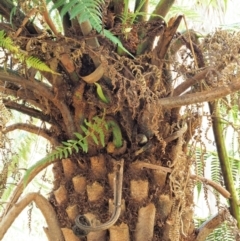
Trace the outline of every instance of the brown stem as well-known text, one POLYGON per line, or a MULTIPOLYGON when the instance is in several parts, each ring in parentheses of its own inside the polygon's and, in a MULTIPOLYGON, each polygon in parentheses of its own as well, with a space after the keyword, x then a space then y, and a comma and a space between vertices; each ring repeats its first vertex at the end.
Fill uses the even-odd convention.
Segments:
POLYGON ((39 99, 42 99, 39 97, 31 91, 26 89, 20 88, 17 90, 13 90, 10 88, 8 88, 0 86, 0 91, 6 95, 11 96, 18 98, 20 98, 24 100, 28 103, 35 108, 40 109, 44 112, 46 113, 46 109, 45 106, 44 106, 39 103, 38 102, 39 99))
POLYGON ((51 144, 55 146, 59 145, 59 144, 56 139, 52 137, 49 131, 45 130, 34 125, 22 123, 18 123, 6 127, 2 132, 5 134, 12 131, 17 130, 23 130, 34 134, 39 135, 43 137, 48 140, 51 144))
POLYGON ((224 197, 228 199, 230 198, 231 194, 223 187, 219 184, 211 180, 207 179, 206 178, 194 175, 191 175, 192 180, 193 179, 197 179, 206 184, 212 187, 219 193, 224 197))
POLYGON ((4 101, 4 104, 7 108, 15 110, 22 113, 41 120, 56 125, 58 125, 53 119, 50 115, 45 115, 40 111, 33 108, 28 107, 24 105, 20 104, 14 102, 4 101))
POLYGON ((183 136, 183 134, 188 130, 188 126, 186 123, 184 126, 177 131, 175 132, 171 135, 164 139, 165 142, 168 143, 179 138, 179 137, 183 136))
POLYGON ((114 10, 114 14, 116 14, 119 19, 119 16, 123 13, 124 7, 124 5, 125 1, 123 0, 113 0, 112 3, 113 1, 114 10))
POLYGON ((168 23, 168 27, 166 28, 164 32, 163 37, 161 37, 157 45, 156 49, 158 58, 161 60, 164 59, 165 55, 166 54, 172 39, 173 39, 175 32, 176 34, 177 28, 178 28, 183 17, 184 16, 180 15, 176 17, 170 19, 168 23))
MULTIPOLYGON (((153 14, 155 14, 160 15, 160 16, 153 16, 147 21, 150 23, 155 21, 159 21, 159 25, 163 19, 166 15, 173 4, 174 2, 174 0, 160 0, 158 4, 153 12, 153 14), (161 16, 162 16, 162 18, 160 17, 161 16)), ((143 41, 138 45, 137 52, 138 55, 145 53, 143 52, 151 51, 152 49, 153 43, 155 38, 152 36, 146 36, 146 32, 143 28, 139 31, 139 35, 141 39, 144 39, 144 41, 143 41)), ((172 36, 173 38, 173 35, 172 36)))
POLYGON ((229 214, 227 209, 223 209, 216 215, 212 217, 208 220, 206 221, 196 230, 197 236, 194 240, 195 241, 205 241, 208 235, 212 232, 226 220, 228 215, 229 214))
MULTIPOLYGON (((69 13, 66 13, 63 17, 62 22, 65 36, 67 36, 67 34, 69 30, 71 27, 71 22, 70 18, 69 13)), ((61 7, 57 8, 57 9, 59 13, 59 15, 62 9, 62 7, 61 7)), ((54 5, 58 0, 53 0, 54 5)))
POLYGON ((45 21, 55 35, 59 34, 58 33, 58 32, 52 20, 49 16, 49 15, 46 4, 45 5, 45 1, 42 1, 42 4, 44 8, 44 11, 42 13, 44 21, 45 21))
POLYGON ((40 83, 36 81, 29 81, 18 75, 7 72, 3 70, 0 70, 0 75, 2 80, 11 82, 16 83, 20 85, 24 88, 30 89, 31 90, 35 93, 44 97, 49 100, 58 108, 62 115, 66 129, 67 134, 71 139, 73 136, 74 131, 75 133, 75 128, 73 120, 70 112, 67 106, 64 102, 62 99, 62 101, 57 99, 47 86, 42 83, 40 83))
POLYGON ((58 222, 58 219, 54 210, 46 198, 41 195, 37 193, 29 193, 20 201, 12 207, 12 208, 6 216, 1 220, 0 227, 0 240, 3 240, 3 238, 5 234, 16 218, 28 204, 34 201, 39 209, 40 209, 47 223, 49 231, 48 233, 49 235, 49 241, 52 240, 64 241, 63 235, 58 222))
MULTIPOLYGON (((48 166, 58 160, 56 159, 50 162, 44 162, 40 165, 34 166, 28 176, 27 180, 26 180, 23 178, 22 178, 14 191, 9 199, 9 201, 6 206, 4 212, 2 216, 4 217, 4 216, 8 215, 8 214, 11 210, 11 209, 16 202, 17 202, 23 191, 26 187, 33 179, 37 174, 43 170, 48 166)), ((55 240, 54 238, 53 240, 55 240)))
POLYGON ((24 19, 20 27, 16 32, 14 36, 15 38, 18 37, 27 23, 32 15, 34 15, 37 11, 37 9, 35 8, 33 9, 31 9, 31 10, 28 14, 24 19))
POLYGON ((172 96, 178 96, 180 95, 190 87, 206 77, 213 68, 209 67, 198 73, 194 76, 190 78, 189 78, 175 88, 173 92, 172 96))
POLYGON ((166 108, 171 108, 180 107, 186 105, 194 104, 204 102, 210 102, 225 96, 231 93, 233 93, 239 90, 240 90, 240 80, 238 79, 233 80, 228 86, 224 86, 218 87, 214 89, 209 90, 191 94, 188 94, 176 97, 169 97, 163 98, 158 101, 158 104, 166 108))

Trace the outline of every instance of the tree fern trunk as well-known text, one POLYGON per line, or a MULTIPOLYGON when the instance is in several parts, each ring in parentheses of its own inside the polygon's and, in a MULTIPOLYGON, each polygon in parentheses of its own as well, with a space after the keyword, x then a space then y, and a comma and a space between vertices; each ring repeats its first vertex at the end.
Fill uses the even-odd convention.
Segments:
MULTIPOLYGON (((122 201, 121 206, 121 214, 118 221, 109 229, 95 232, 91 232, 85 237, 77 237, 72 230, 75 224, 75 220, 78 215, 85 215, 90 222, 92 226, 102 224, 109 220, 114 208, 113 201, 113 192, 114 166, 119 162, 118 158, 114 158, 107 154, 99 154, 99 155, 84 159, 81 158, 63 159, 61 163, 56 163, 53 170, 55 178, 54 189, 50 200, 55 209, 59 219, 66 241, 78 240, 99 241, 125 241, 134 240, 138 241, 155 240, 184 240, 184 236, 180 235, 182 229, 187 237, 193 232, 191 203, 191 197, 188 197, 187 203, 184 204, 184 213, 181 213, 181 206, 178 211, 176 206, 182 202, 171 195, 169 183, 166 180, 167 172, 152 169, 142 168, 142 164, 144 160, 132 162, 129 160, 125 159, 122 201)), ((187 196, 192 190, 188 186, 185 191, 187 196)), ((153 160, 153 152, 150 160, 153 160)))

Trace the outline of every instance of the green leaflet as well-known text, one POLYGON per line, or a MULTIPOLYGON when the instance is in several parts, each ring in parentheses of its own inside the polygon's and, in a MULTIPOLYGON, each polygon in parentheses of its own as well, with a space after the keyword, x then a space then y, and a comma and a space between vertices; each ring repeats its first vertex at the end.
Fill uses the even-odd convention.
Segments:
POLYGON ((29 68, 32 67, 36 69, 37 70, 49 72, 53 74, 55 74, 60 75, 60 74, 54 71, 45 63, 39 59, 33 56, 28 56, 25 52, 20 49, 20 47, 15 44, 10 37, 7 37, 5 32, 2 29, 0 32, 0 47, 1 47, 10 51, 16 58, 22 62, 26 62, 26 63, 29 68))
POLYGON ((120 148, 122 145, 122 135, 121 130, 118 124, 113 120, 108 120, 110 121, 107 121, 108 126, 111 130, 112 128, 113 136, 113 144, 116 146, 114 147, 120 148))
POLYGON ((102 87, 97 83, 93 83, 96 85, 97 89, 97 93, 99 97, 103 102, 107 104, 108 102, 109 104, 109 101, 107 97, 106 98, 103 92, 102 87))
POLYGON ((80 0, 74 0, 70 1, 67 3, 63 0, 53 1, 47 0, 47 3, 52 2, 54 4, 51 10, 61 7, 62 7, 61 13, 60 14, 62 18, 68 11, 70 14, 70 18, 72 19, 78 16, 78 20, 80 24, 88 20, 93 28, 99 33, 103 35, 110 40, 115 44, 122 50, 132 57, 133 58, 135 57, 123 46, 121 41, 112 33, 108 30, 104 29, 103 25, 102 14, 102 9, 101 4, 105 3, 104 2, 103 0, 86 0, 88 1, 80 0))
POLYGON ((17 53, 19 51, 19 47, 15 45, 10 37, 7 37, 5 32, 3 31, 5 30, 1 30, 0 33, 0 47, 4 48, 8 50, 13 53, 17 53))
POLYGON ((40 160, 28 169, 25 174, 23 179, 24 187, 29 183, 30 179, 30 175, 32 172, 36 173, 46 167, 50 164, 57 159, 68 158, 73 152, 73 150, 77 152, 81 149, 83 152, 88 153, 88 139, 91 138, 94 142, 97 145, 101 144, 105 148, 105 131, 111 131, 113 135, 113 142, 117 149, 122 146, 122 135, 121 130, 119 126, 116 121, 112 120, 106 120, 97 116, 94 116, 91 122, 85 120, 83 125, 80 126, 84 133, 83 135, 79 133, 75 132, 76 140, 69 140, 62 142, 62 146, 57 146, 49 155, 40 160))

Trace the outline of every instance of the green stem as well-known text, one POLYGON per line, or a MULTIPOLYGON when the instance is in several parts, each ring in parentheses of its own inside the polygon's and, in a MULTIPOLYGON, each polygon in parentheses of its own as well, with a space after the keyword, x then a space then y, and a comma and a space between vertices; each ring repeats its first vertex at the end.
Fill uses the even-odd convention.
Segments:
POLYGON ((161 0, 157 5, 154 11, 153 12, 154 15, 150 17, 150 21, 162 19, 158 16, 154 16, 156 15, 154 14, 159 15, 163 18, 166 16, 173 4, 174 4, 175 0, 161 0))
POLYGON ((136 17, 136 21, 139 22, 147 21, 147 16, 148 10, 149 0, 136 0, 134 12, 136 13, 136 12, 140 13, 138 12, 142 13, 141 12, 147 13, 144 15, 140 15, 136 17))
MULTIPOLYGON (((173 4, 174 4, 175 0, 160 0, 152 14, 155 14, 150 17, 149 22, 151 21, 162 20, 166 16, 173 4), (156 16, 156 15, 160 15, 161 16, 156 16)), ((138 45, 137 50, 137 55, 140 55, 147 51, 151 50, 152 49, 148 49, 152 47, 153 39, 155 39, 151 36, 152 37, 148 37, 138 45)), ((144 39, 145 37, 146 31, 145 29, 141 29, 138 34, 140 39, 144 39)))
POLYGON ((238 203, 238 199, 236 191, 234 185, 231 169, 229 162, 229 158, 227 152, 225 142, 223 136, 223 132, 220 115, 219 109, 217 100, 216 102, 210 103, 209 101, 209 106, 210 112, 213 117, 212 118, 212 126, 216 145, 220 164, 223 177, 226 188, 231 194, 231 198, 229 200, 230 208, 230 212, 231 214, 237 221, 238 228, 240 228, 240 216, 238 203))
POLYGON ((114 144, 116 148, 120 148, 121 147, 123 143, 122 142, 122 135, 121 130, 118 124, 113 120, 108 120, 107 122, 108 128, 111 128, 112 129, 113 137, 113 144, 114 144))

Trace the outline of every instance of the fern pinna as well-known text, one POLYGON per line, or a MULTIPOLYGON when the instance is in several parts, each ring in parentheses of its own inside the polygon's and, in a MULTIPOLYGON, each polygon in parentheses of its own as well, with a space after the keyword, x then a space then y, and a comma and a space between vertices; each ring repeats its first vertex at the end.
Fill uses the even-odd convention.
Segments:
POLYGON ((91 122, 85 120, 83 125, 80 126, 84 134, 82 134, 75 132, 76 140, 67 140, 66 142, 62 142, 63 145, 57 147, 48 155, 44 158, 40 160, 32 166, 27 170, 24 176, 24 181, 26 185, 30 173, 37 168, 55 160, 69 157, 73 153, 73 149, 77 154, 81 150, 86 153, 88 152, 88 147, 90 138, 97 145, 101 144, 102 147, 105 147, 105 137, 108 132, 112 132, 113 144, 116 148, 120 148, 123 144, 122 139, 122 135, 121 130, 117 123, 112 119, 105 120, 105 115, 101 118, 97 116, 93 117, 91 122))
MULTIPOLYGON (((106 1, 102 0, 73 0, 69 1, 66 5, 66 0, 59 0, 54 3, 54 5, 51 10, 58 8, 62 8, 60 13, 62 18, 68 12, 70 15, 70 19, 72 19, 77 18, 80 24, 89 21, 93 29, 107 38, 119 47, 119 48, 133 57, 129 51, 125 48, 120 40, 112 33, 108 30, 104 28, 102 16, 102 9, 106 1)), ((47 0, 47 4, 53 1, 51 1, 51 0, 47 0)))
POLYGON ((15 44, 10 37, 9 38, 3 30, 1 30, 0 33, 0 47, 7 50, 12 54, 13 54, 16 59, 20 60, 20 62, 25 63, 28 67, 28 68, 32 67, 37 70, 49 72, 53 74, 59 74, 55 72, 50 68, 43 62, 38 58, 33 56, 28 56, 27 52, 21 50, 20 47, 15 44))

